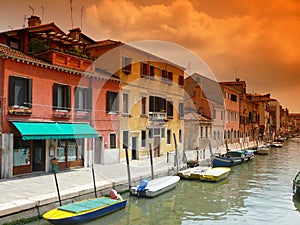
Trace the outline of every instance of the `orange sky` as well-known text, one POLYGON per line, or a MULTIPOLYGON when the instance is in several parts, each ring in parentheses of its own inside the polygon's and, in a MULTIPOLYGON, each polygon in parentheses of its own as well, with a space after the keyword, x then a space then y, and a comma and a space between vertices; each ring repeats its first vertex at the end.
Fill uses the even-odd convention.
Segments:
MULTIPOLYGON (((85 34, 96 40, 109 39, 119 40, 126 43, 147 40, 160 40, 175 43, 190 50, 203 59, 213 72, 219 81, 228 81, 233 80, 237 77, 247 82, 247 93, 271 93, 271 97, 276 98, 284 108, 288 108, 292 112, 300 112, 300 101, 296 101, 300 93, 300 1, 296 0, 225 0, 135 0, 72 0, 73 10, 73 28, 80 26, 85 34), (82 6, 83 14, 81 21, 82 6)), ((70 8, 70 0, 0 0, 0 31, 22 28, 24 24, 24 16, 29 17, 33 12, 29 6, 34 7, 34 14, 42 17, 43 23, 54 22, 67 33, 72 27, 70 8)))

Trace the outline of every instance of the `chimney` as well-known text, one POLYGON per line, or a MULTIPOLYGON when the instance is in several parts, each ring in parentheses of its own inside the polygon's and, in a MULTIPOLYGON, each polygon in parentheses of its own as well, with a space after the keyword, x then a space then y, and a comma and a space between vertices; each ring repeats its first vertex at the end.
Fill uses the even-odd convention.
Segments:
POLYGON ((41 25, 41 21, 40 17, 36 16, 33 16, 33 15, 29 18, 28 19, 28 27, 38 26, 41 25))
POLYGON ((81 32, 80 28, 75 28, 68 31, 70 32, 69 35, 70 36, 75 39, 80 40, 80 36, 81 32))
POLYGON ((240 80, 240 78, 236 78, 236 82, 239 82, 240 80))

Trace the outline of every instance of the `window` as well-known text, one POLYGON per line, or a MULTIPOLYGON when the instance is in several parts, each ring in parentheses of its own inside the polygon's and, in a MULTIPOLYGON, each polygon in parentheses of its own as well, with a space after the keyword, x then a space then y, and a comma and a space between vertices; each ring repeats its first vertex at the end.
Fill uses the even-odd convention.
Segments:
POLYGON ((123 93, 123 97, 122 106, 123 106, 122 108, 122 112, 125 114, 129 114, 129 95, 127 93, 123 93))
POLYGON ((154 66, 150 66, 150 75, 149 73, 150 77, 154 77, 155 76, 155 72, 154 71, 155 67, 154 66))
POLYGON ((213 119, 216 119, 216 109, 213 109, 213 119))
POLYGON ((160 128, 154 128, 154 136, 160 136, 160 128))
POLYGON ((182 143, 182 131, 183 130, 179 129, 179 143, 182 143))
POLYGON ((200 129, 200 138, 203 139, 203 126, 201 126, 200 129))
POLYGON ((66 110, 70 110, 71 106, 70 102, 71 96, 71 87, 67 85, 60 84, 54 83, 53 90, 53 109, 59 109, 66 110))
POLYGON ((182 118, 184 117, 184 104, 183 103, 179 103, 179 117, 182 118))
POLYGON ((141 75, 144 76, 148 76, 149 75, 148 64, 144 63, 141 63, 141 75))
POLYGON ((142 115, 146 115, 146 97, 143 96, 141 102, 142 106, 141 104, 141 113, 142 115))
POLYGON ((206 125, 205 130, 205 137, 208 138, 208 127, 206 125))
POLYGON ((118 99, 118 93, 116 92, 112 92, 108 91, 106 95, 106 112, 111 113, 118 113, 118 107, 119 109, 118 104, 119 106, 118 99))
POLYGON ((92 89, 89 88, 77 87, 75 91, 75 110, 80 111, 91 111, 92 107, 92 89))
POLYGON ((165 128, 161 128, 161 138, 165 138, 165 128))
POLYGON ((131 73, 131 69, 132 59, 128 57, 124 56, 123 57, 122 66, 122 70, 125 74, 129 74, 131 73))
POLYGON ((32 106, 32 79, 25 78, 13 76, 9 76, 9 106, 15 106, 13 105, 19 106, 23 106, 31 108, 32 106))
POLYGON ((170 82, 174 81, 173 80, 173 72, 167 72, 168 80, 170 82))
POLYGON ((110 142, 109 143, 110 149, 115 149, 116 147, 116 134, 114 133, 110 133, 109 136, 109 140, 110 142))
POLYGON ((160 97, 154 96, 150 96, 149 99, 149 112, 159 112, 166 111, 166 100, 160 97))
POLYGON ((30 141, 25 141, 20 138, 22 137, 14 137, 13 140, 13 166, 19 166, 26 165, 30 165, 30 141))
POLYGON ((130 147, 129 146, 129 131, 123 131, 123 149, 130 147))
POLYGON ((161 77, 163 81, 167 81, 168 77, 168 74, 166 70, 161 70, 161 77))
POLYGON ((153 138, 153 128, 149 128, 148 133, 148 135, 149 139, 153 138))
POLYGON ((167 144, 171 144, 171 130, 167 130, 167 144))
POLYGON ((237 102, 237 96, 233 94, 230 94, 230 100, 236 102, 237 102))
POLYGON ((183 86, 184 84, 184 76, 180 75, 179 76, 178 84, 183 86))
POLYGON ((173 101, 167 101, 167 116, 169 117, 173 117, 173 101))
POLYGON ((146 132, 147 131, 143 130, 141 132, 141 147, 146 147, 146 132))

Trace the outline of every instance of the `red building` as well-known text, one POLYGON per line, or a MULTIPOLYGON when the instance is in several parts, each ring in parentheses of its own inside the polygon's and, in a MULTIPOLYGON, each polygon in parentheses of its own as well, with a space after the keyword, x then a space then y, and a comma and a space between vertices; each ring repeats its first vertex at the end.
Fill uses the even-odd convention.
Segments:
POLYGON ((72 29, 68 35, 62 31, 53 23, 42 25, 38 17, 33 16, 29 18, 28 27, 0 33, 0 94, 1 128, 0 149, 2 153, 1 178, 7 178, 15 175, 36 172, 51 172, 51 158, 57 158, 59 169, 81 166, 89 166, 92 162, 94 153, 94 161, 101 163, 101 156, 106 148, 117 148, 119 144, 115 130, 118 129, 118 115, 109 113, 117 97, 119 90, 119 80, 106 72, 94 69, 93 59, 85 54, 85 47, 96 42, 81 33, 80 29, 72 29), (109 140, 109 146, 104 144, 109 140))

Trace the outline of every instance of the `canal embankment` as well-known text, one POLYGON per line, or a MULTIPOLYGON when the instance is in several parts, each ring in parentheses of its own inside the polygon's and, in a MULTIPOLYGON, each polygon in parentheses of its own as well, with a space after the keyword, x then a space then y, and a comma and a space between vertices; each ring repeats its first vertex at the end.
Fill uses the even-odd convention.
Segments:
MULTIPOLYGON (((0 224, 12 222, 28 218, 39 217, 45 212, 55 207, 59 206, 57 187, 58 186, 60 197, 63 204, 95 196, 92 170, 91 166, 86 168, 79 168, 61 171, 56 174, 57 180, 56 184, 54 174, 32 174, 28 176, 22 176, 0 181, 0 224)), ((105 165, 94 165, 95 183, 97 196, 107 195, 112 187, 121 193, 129 190, 128 173, 127 162, 120 162, 120 163, 105 165)), ((177 165, 174 160, 174 153, 162 155, 153 159, 153 170, 155 177, 167 175, 175 175, 177 172, 177 165)), ((130 167, 131 186, 138 185, 141 179, 146 178, 151 178, 151 167, 149 157, 143 159, 130 161, 130 167)), ((208 160, 204 158, 202 165, 207 165, 208 160)), ((229 145, 230 149, 235 149, 237 145, 229 145)), ((179 165, 179 169, 185 166, 182 162, 179 165)), ((254 143, 249 143, 249 147, 254 146, 254 143)))

